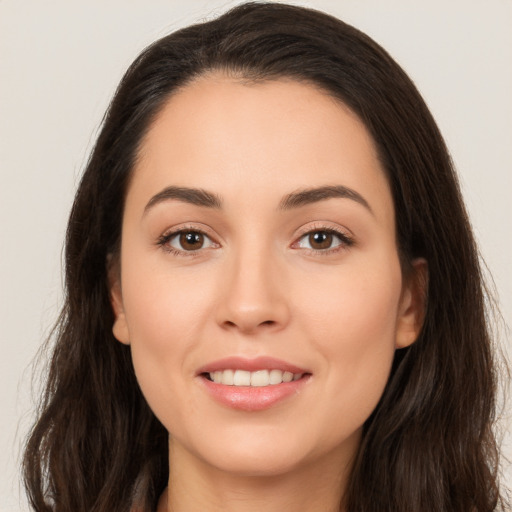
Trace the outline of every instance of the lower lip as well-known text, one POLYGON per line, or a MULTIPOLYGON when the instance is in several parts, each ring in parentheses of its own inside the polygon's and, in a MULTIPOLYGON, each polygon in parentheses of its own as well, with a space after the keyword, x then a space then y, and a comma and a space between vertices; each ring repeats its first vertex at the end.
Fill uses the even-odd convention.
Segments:
POLYGON ((279 384, 259 387, 245 386, 234 386, 219 384, 213 382, 202 376, 200 378, 210 395, 218 402, 232 409, 247 411, 259 411, 268 409, 287 398, 298 394, 309 379, 311 375, 306 375, 298 380, 279 384))

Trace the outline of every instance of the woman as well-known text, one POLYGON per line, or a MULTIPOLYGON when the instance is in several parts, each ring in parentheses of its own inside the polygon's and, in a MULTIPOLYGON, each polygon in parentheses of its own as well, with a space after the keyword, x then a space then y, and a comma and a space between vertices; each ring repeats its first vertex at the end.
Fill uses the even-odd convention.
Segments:
POLYGON ((130 67, 115 95, 75 199, 66 239, 66 302, 61 318, 44 402, 25 454, 25 478, 33 509, 58 511, 167 510, 492 511, 503 505, 497 485, 497 448, 491 429, 495 402, 495 377, 478 256, 449 156, 431 115, 410 80, 391 58, 364 34, 323 13, 279 4, 245 4, 210 22, 183 29, 154 43, 130 67))

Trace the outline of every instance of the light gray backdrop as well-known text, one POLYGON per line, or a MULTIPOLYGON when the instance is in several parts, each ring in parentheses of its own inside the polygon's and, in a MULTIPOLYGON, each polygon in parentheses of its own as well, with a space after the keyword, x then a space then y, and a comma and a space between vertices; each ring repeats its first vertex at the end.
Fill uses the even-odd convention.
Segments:
MULTIPOLYGON (((123 71, 144 46, 173 29, 216 15, 238 2, 215 0, 84 0, 80 1, 0 0, 0 388, 0 512, 29 510, 20 491, 18 468, 20 448, 31 420, 31 361, 54 320, 61 302, 61 253, 66 221, 75 188, 105 108, 123 71)), ((512 325, 512 0, 432 0, 425 2, 406 0, 314 0, 299 3, 330 12, 363 30, 384 46, 409 73, 425 97, 444 134, 460 173, 463 189, 482 252, 495 279, 505 320, 512 325)), ((510 417, 502 425, 510 426, 510 417)))

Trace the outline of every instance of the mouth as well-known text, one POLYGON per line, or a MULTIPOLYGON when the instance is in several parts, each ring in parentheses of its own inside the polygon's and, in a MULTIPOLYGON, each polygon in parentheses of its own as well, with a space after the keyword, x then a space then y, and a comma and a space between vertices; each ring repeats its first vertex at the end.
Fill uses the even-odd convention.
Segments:
POLYGON ((304 377, 308 373, 294 373, 277 369, 266 369, 254 371, 250 371, 238 369, 227 369, 210 372, 205 372, 201 373, 202 377, 216 384, 221 384, 229 386, 234 386, 243 387, 241 386, 259 387, 272 386, 299 380, 304 377))
POLYGON ((289 363, 269 357, 262 357, 251 360, 236 357, 232 357, 211 363, 200 369, 197 374, 209 396, 222 405, 232 409, 246 411, 259 411, 268 409, 278 403, 298 396, 312 377, 312 373, 289 363))

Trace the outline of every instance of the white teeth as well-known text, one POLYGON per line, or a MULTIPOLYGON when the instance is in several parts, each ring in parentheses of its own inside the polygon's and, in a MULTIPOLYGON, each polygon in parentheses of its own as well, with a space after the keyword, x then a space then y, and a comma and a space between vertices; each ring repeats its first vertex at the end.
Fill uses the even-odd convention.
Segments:
POLYGON ((217 380, 214 380, 214 382, 218 382, 227 385, 233 385, 234 383, 234 371, 232 370, 226 370, 224 371, 218 371, 214 373, 218 375, 219 375, 221 379, 217 380))
POLYGON ((269 378, 269 382, 271 385, 280 384, 282 381, 283 376, 283 372, 280 370, 275 369, 270 371, 269 378))
POLYGON ((234 375, 233 384, 236 386, 249 386, 251 382, 251 373, 247 371, 239 370, 235 370, 234 375))
POLYGON ((261 371, 252 372, 250 382, 251 380, 251 386, 258 387, 265 386, 269 385, 269 371, 267 370, 259 370, 261 371))
POLYGON ((294 374, 290 372, 275 369, 271 370, 260 370, 253 372, 238 370, 227 369, 227 370, 211 372, 209 374, 210 379, 215 383, 219 384, 239 386, 245 386, 260 387, 279 384, 299 380, 304 374, 294 374))
POLYGON ((283 382, 291 382, 293 379, 293 374, 290 372, 284 372, 283 375, 283 382))

